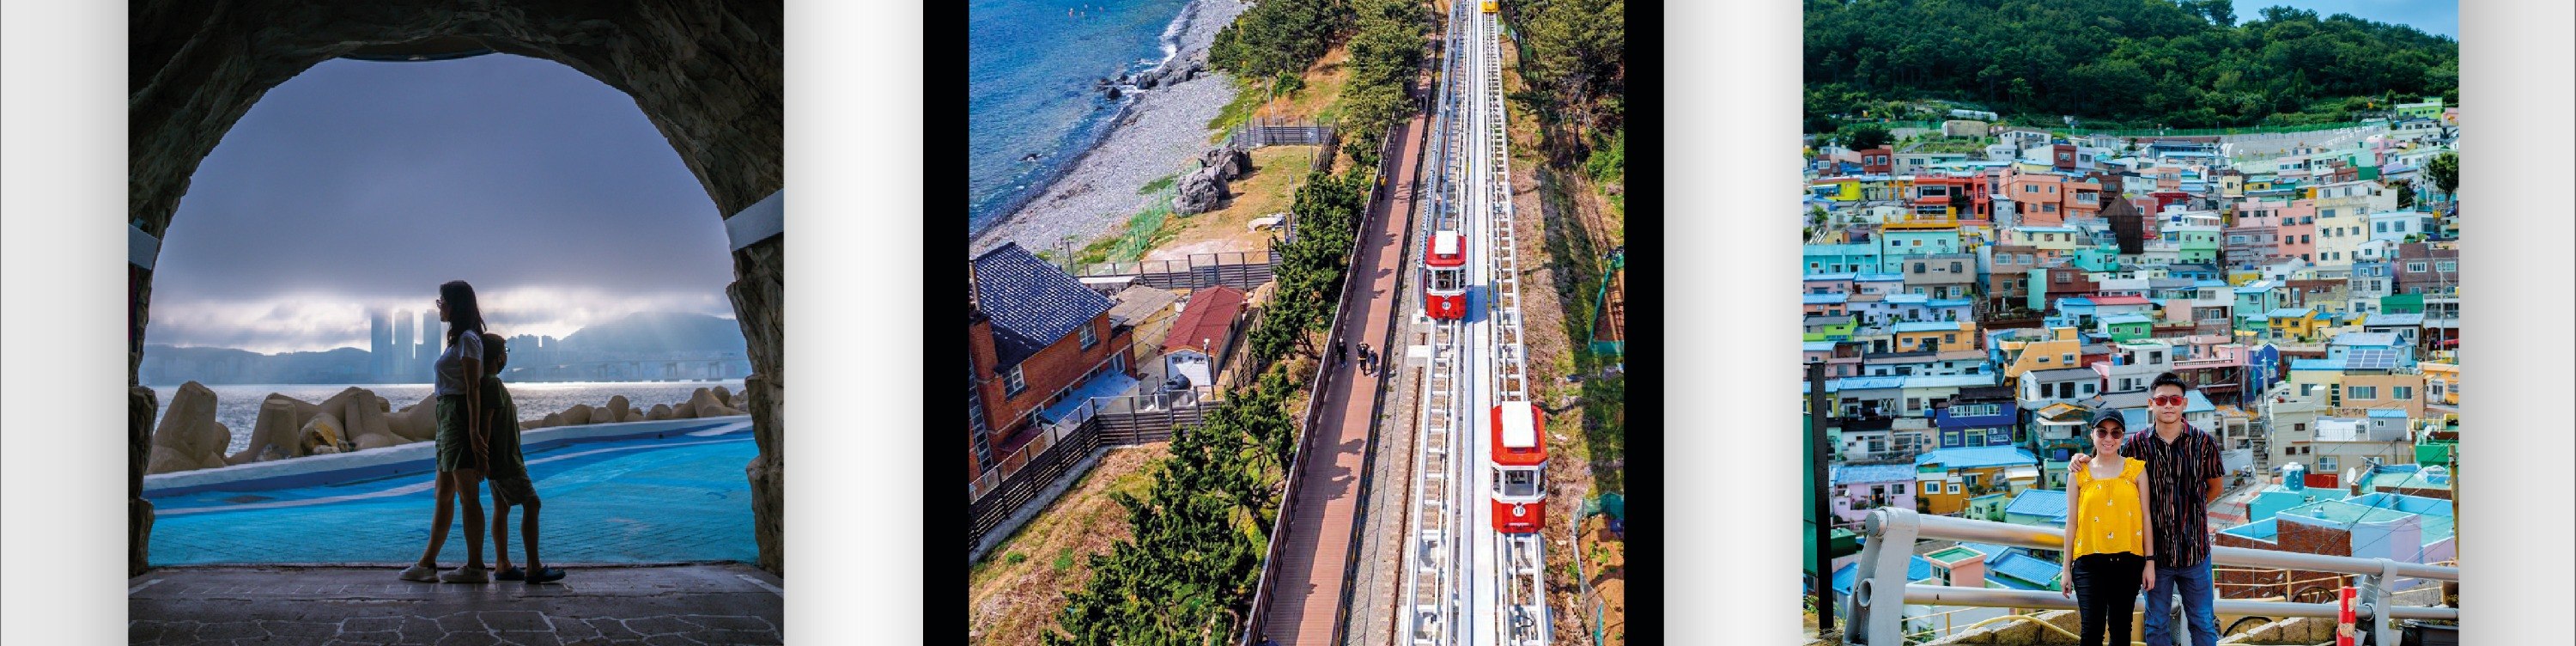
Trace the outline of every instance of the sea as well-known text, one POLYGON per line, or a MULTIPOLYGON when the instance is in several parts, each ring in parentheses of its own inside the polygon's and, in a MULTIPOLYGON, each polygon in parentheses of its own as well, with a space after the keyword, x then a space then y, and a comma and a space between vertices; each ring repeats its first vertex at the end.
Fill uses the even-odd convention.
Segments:
POLYGON ((1095 80, 1153 68, 1178 52, 1182 12, 1191 0, 970 0, 969 236, 979 235, 1034 197, 1109 133, 1127 99, 1111 102, 1095 86, 1095 80))
MULTIPOLYGON (((719 381, 620 382, 539 382, 511 383, 506 386, 523 419, 537 419, 580 403, 604 408, 612 396, 625 395, 631 406, 648 410, 655 404, 674 404, 686 401, 697 389, 722 386, 737 394, 743 387, 742 379, 719 381)), ((398 384, 235 384, 206 386, 217 395, 216 418, 233 434, 226 455, 246 449, 258 417, 259 407, 269 394, 274 393, 317 404, 353 385, 387 399, 394 411, 418 403, 432 392, 432 383, 402 383, 398 384)), ((178 385, 151 385, 162 408, 158 414, 166 414, 170 398, 177 393, 178 385)), ((157 430, 160 419, 153 422, 157 430)))

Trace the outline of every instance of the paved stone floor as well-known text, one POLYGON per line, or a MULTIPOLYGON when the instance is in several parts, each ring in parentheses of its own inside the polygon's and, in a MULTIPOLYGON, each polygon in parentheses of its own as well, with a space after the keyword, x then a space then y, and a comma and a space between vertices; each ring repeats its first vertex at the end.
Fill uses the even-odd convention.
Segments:
POLYGON ((406 582, 395 578, 398 569, 377 567, 296 567, 288 566, 159 568, 129 580, 129 644, 165 646, 269 644, 607 646, 611 645, 782 644, 783 602, 780 579, 746 564, 719 564, 566 568, 570 576, 558 584, 528 585, 516 582, 471 585, 406 582))

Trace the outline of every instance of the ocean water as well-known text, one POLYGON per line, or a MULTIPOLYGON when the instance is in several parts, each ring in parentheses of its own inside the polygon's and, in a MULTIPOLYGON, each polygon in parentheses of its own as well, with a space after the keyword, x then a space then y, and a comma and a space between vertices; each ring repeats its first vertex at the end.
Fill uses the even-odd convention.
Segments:
POLYGON ((1067 169, 1065 164, 1100 141, 1120 110, 1093 87, 1096 79, 1149 69, 1172 55, 1178 48, 1177 20, 1190 0, 971 0, 969 46, 969 236, 982 232, 1007 215, 1067 169), (1022 160, 1033 153, 1039 157, 1034 162, 1022 160))
MULTIPOLYGON (((580 403, 603 408, 612 396, 625 395, 632 407, 649 410, 654 404, 674 404, 685 401, 699 388, 724 387, 737 394, 743 389, 742 379, 719 381, 629 382, 544 382, 510 383, 506 386, 523 419, 537 419, 580 403)), ((404 384, 238 384, 206 386, 217 396, 216 418, 233 433, 226 455, 246 449, 256 423, 260 405, 271 392, 317 404, 353 385, 387 399, 394 411, 418 403, 432 391, 431 383, 404 384)), ((152 385, 161 408, 157 414, 165 414, 178 385, 152 385)))

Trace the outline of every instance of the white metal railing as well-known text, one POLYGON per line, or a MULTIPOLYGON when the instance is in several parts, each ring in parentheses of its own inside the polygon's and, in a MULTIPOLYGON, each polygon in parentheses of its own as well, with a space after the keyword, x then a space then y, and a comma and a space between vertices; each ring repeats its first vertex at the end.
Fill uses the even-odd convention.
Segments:
MULTIPOLYGON (((2037 609, 2076 609, 2075 601, 2056 592, 1915 584, 1906 576, 1917 540, 1959 540, 2038 549, 2063 549, 2061 532, 2055 529, 1919 514, 1905 509, 1877 509, 1867 516, 1862 534, 1868 538, 1857 566, 1852 592, 1844 605, 1845 645, 1900 646, 1905 643, 1903 607, 1908 604, 2037 609)), ((2359 575, 2355 614, 2380 644, 2398 644, 2399 630, 2393 619, 2459 620, 2458 608, 2392 605, 2387 584, 2401 578, 2459 582, 2458 568, 2366 558, 2343 557, 2213 545, 2210 556, 2212 564, 2359 575)), ((2337 604, 2264 601, 2220 598, 2212 605, 2217 614, 2280 617, 2337 617, 2337 604)), ((2188 641, 2188 631, 2175 631, 2178 637, 2188 641)))
MULTIPOLYGON (((1458 409, 1458 323, 1453 320, 1430 320, 1429 359, 1422 378, 1415 454, 1412 511, 1407 520, 1403 606, 1405 643, 1415 646, 1450 646, 1455 636, 1451 629, 1457 614, 1454 571, 1458 542, 1453 540, 1456 496, 1455 455, 1461 418, 1458 409)), ((1433 130, 1442 138, 1435 146, 1438 168, 1446 169, 1454 157, 1457 122, 1453 113, 1456 72, 1462 68, 1454 47, 1443 51, 1449 73, 1444 74, 1438 95, 1442 104, 1433 130)), ((1448 175, 1444 172, 1435 181, 1430 217, 1423 218, 1423 234, 1414 237, 1427 249, 1437 232, 1455 226, 1450 203, 1445 192, 1448 175)), ((1458 37, 1455 7, 1448 35, 1454 43, 1458 37)), ((1421 255, 1408 248, 1407 262, 1417 262, 1421 255)))
MULTIPOLYGON (((1484 202, 1478 215, 1487 218, 1491 321, 1492 393, 1494 402, 1528 402, 1528 382, 1520 296, 1515 214, 1511 196, 1507 114, 1501 63, 1502 57, 1500 24, 1498 14, 1477 13, 1477 45, 1482 82, 1478 98, 1482 141, 1477 189, 1484 202)), ((1545 646, 1552 633, 1544 581, 1546 559, 1543 533, 1495 534, 1498 557, 1492 565, 1498 578, 1498 635, 1514 646, 1545 646)))

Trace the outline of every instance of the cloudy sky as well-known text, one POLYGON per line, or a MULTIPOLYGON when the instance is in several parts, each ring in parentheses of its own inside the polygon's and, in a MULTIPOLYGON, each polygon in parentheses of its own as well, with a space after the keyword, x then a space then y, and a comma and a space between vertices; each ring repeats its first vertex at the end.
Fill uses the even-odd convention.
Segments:
POLYGON ((564 335, 592 323, 640 311, 680 311, 732 317, 723 289, 732 276, 720 215, 693 175, 630 97, 558 63, 498 54, 453 61, 400 63, 330 60, 269 91, 227 134, 194 174, 158 257, 148 338, 151 343, 242 348, 264 353, 368 346, 368 308, 431 309, 439 283, 460 278, 475 285, 495 332, 564 335))

